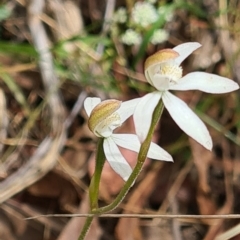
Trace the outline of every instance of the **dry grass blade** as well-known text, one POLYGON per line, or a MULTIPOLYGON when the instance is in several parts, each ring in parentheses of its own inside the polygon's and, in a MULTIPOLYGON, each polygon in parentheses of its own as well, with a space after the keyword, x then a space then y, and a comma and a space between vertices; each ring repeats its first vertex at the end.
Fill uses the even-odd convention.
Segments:
POLYGON ((14 94, 15 98, 18 102, 23 108, 24 111, 26 115, 29 115, 30 111, 30 109, 27 102, 25 97, 21 90, 14 80, 11 76, 5 73, 2 73, 1 76, 5 83, 9 88, 13 94, 14 94))
POLYGON ((39 146, 34 155, 30 158, 28 162, 9 177, 0 183, 0 202, 3 202, 35 182, 47 173, 56 163, 59 152, 62 148, 66 137, 66 128, 64 122, 65 115, 63 110, 62 103, 57 91, 59 82, 54 72, 52 56, 49 50, 47 35, 43 26, 39 18, 40 15, 44 6, 44 1, 40 1, 36 0, 31 2, 28 9, 29 17, 29 25, 35 47, 39 54, 39 65, 41 72, 44 86, 46 91, 46 95, 48 95, 48 103, 51 114, 51 126, 52 130, 51 135, 46 137, 39 146))
POLYGON ((3 144, 2 142, 6 137, 7 133, 7 129, 8 121, 6 109, 6 101, 4 93, 2 89, 0 89, 0 116, 1 114, 0 123, 0 153, 1 153, 3 148, 3 144))
POLYGON ((234 227, 230 229, 222 234, 218 235, 215 240, 227 240, 232 238, 240 234, 240 224, 239 224, 234 227))

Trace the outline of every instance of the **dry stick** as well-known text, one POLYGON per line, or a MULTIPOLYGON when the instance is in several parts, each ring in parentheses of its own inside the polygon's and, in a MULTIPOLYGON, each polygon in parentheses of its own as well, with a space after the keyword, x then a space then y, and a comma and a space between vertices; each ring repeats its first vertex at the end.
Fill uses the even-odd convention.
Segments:
POLYGON ((58 154, 62 148, 66 137, 66 128, 64 125, 64 112, 61 100, 57 92, 59 82, 54 72, 52 57, 49 49, 47 36, 44 28, 39 18, 39 16, 42 12, 44 5, 44 0, 32 0, 29 6, 28 11, 29 17, 28 21, 31 34, 33 38, 34 45, 39 54, 39 65, 41 72, 43 82, 46 92, 49 97, 48 102, 51 115, 51 125, 52 129, 51 136, 46 137, 39 146, 35 153, 26 164, 6 179, 0 183, 0 204, 14 195, 32 184, 44 176, 47 172, 53 168, 56 163, 58 154))
POLYGON ((46 33, 42 23, 39 17, 42 13, 44 2, 43 0, 35 0, 30 3, 28 11, 29 15, 29 26, 33 39, 35 47, 39 54, 39 66, 41 71, 43 83, 46 90, 46 96, 48 96, 49 101, 48 103, 52 116, 51 120, 52 130, 51 136, 46 137, 39 146, 35 153, 24 166, 0 183, 0 204, 32 184, 42 177, 55 166, 59 152, 61 151, 66 139, 66 131, 80 110, 83 106, 83 102, 87 95, 84 91, 80 93, 77 101, 74 106, 72 111, 66 120, 64 122, 64 111, 62 105, 62 103, 57 91, 60 82, 54 72, 52 56, 50 52, 46 33))
MULTIPOLYGON (((108 0, 107 2, 106 9, 104 17, 104 23, 102 29, 102 35, 106 35, 109 30, 113 16, 114 8, 115 8, 116 0, 108 0)), ((101 56, 103 53, 104 49, 104 45, 101 43, 99 43, 97 47, 97 50, 96 50, 101 56)))
MULTIPOLYGON (((27 107, 27 111, 25 111, 25 114, 28 118, 26 122, 19 132, 17 134, 15 137, 17 143, 14 145, 8 147, 4 152, 1 157, 1 161, 2 163, 0 167, 0 171, 4 173, 15 163, 27 140, 27 137, 31 128, 34 126, 36 119, 39 115, 41 111, 41 110, 46 103, 46 100, 33 110, 31 112, 29 107, 27 107), (21 141, 21 144, 18 143, 21 141)), ((1 74, 2 78, 6 81, 11 81, 10 76, 7 74, 3 73, 4 74, 1 74)), ((20 89, 15 89, 18 87, 12 87, 8 86, 13 90, 10 91, 17 91, 20 89)), ((25 98, 23 101, 25 102, 25 98)))
MULTIPOLYGON (((181 226, 178 220, 177 219, 173 219, 172 222, 172 228, 173 238, 176 240, 182 240, 181 229, 180 231, 181 226)), ((173 214, 176 214, 179 210, 179 206, 178 202, 176 198, 173 198, 171 202, 171 206, 173 214)))
POLYGON ((226 240, 231 239, 236 236, 240 234, 240 224, 237 224, 237 225, 233 227, 225 232, 219 235, 214 239, 216 240, 226 240))
MULTIPOLYGON (((178 215, 172 214, 99 214, 98 217, 105 218, 139 218, 146 219, 150 218, 175 219, 240 219, 240 214, 229 214, 209 215, 190 215, 176 214, 178 215)), ((53 214, 41 215, 33 217, 25 218, 25 220, 29 220, 36 219, 42 217, 46 217, 44 218, 51 217, 70 217, 68 218, 77 217, 93 217, 97 215, 93 214, 86 213, 84 214, 53 214)))
MULTIPOLYGON (((108 32, 110 28, 110 22, 113 18, 114 9, 115 9, 116 0, 107 0, 105 12, 104 16, 104 20, 101 32, 101 36, 104 37, 108 32)), ((103 54, 105 46, 101 42, 97 45, 96 50, 96 52, 99 60, 103 54)), ((93 72, 93 74, 97 76, 99 74, 100 68, 95 62, 90 68, 91 72, 93 72)), ((98 90, 92 89, 92 90, 94 93, 102 98, 106 98, 106 94, 98 90)))
MULTIPOLYGON (((9 199, 9 200, 1 205, 1 209, 3 210, 10 215, 13 216, 21 221, 25 217, 23 216, 29 215, 33 216, 41 213, 41 210, 38 210, 33 207, 29 206, 29 205, 18 201, 13 199, 9 199)), ((45 226, 50 227, 53 231, 60 232, 62 228, 63 227, 59 225, 59 221, 57 221, 54 219, 42 218, 44 219, 38 219, 38 222, 45 226)))
POLYGON ((0 124, 0 153, 1 155, 4 146, 3 144, 3 140, 6 138, 7 134, 8 119, 7 115, 6 106, 6 100, 4 92, 0 87, 0 117, 1 115, 0 124))
POLYGON ((83 106, 84 101, 87 96, 87 93, 84 91, 83 91, 79 94, 78 98, 73 107, 71 113, 70 113, 65 121, 65 124, 66 128, 69 128, 75 118, 79 113, 83 106))

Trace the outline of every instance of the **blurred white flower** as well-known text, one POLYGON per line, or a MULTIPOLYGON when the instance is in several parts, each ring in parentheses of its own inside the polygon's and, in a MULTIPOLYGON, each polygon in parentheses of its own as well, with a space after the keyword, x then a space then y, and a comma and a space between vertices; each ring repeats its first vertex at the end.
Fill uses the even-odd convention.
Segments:
MULTIPOLYGON (((128 101, 122 103, 121 101, 110 99, 112 100, 106 100, 101 102, 101 98, 92 98, 88 97, 84 102, 84 107, 87 114, 89 116, 88 125, 91 131, 98 137, 104 138, 103 145, 104 152, 106 158, 113 170, 117 173, 126 181, 129 177, 132 172, 132 170, 130 166, 119 150, 118 146, 137 152, 139 152, 140 148, 140 142, 137 136, 133 134, 114 134, 113 132, 117 127, 121 126, 124 121, 132 115, 136 106, 140 99, 135 99, 128 101)), ((164 150, 154 143, 151 143, 147 156, 154 159, 168 161, 172 161, 172 157, 164 150)))
POLYGON ((163 42, 167 40, 169 36, 169 34, 166 30, 162 29, 158 29, 156 30, 155 30, 150 40, 151 43, 155 45, 163 42))
POLYGON ((121 23, 125 23, 127 20, 127 12, 126 8, 122 7, 121 7, 114 13, 113 20, 114 22, 121 23))
POLYGON ((163 15, 166 22, 170 22, 173 18, 174 14, 173 16, 173 10, 171 6, 163 5, 159 7, 158 10, 157 9, 159 15, 163 15))
POLYGON ((202 46, 196 42, 192 42, 179 45, 172 49, 164 49, 156 53, 148 58, 145 63, 145 75, 148 82, 157 89, 157 90, 142 97, 135 109, 134 116, 134 121, 137 135, 142 143, 146 137, 151 123, 153 111, 161 98, 169 113, 180 128, 187 134, 205 147, 210 150, 212 149, 212 140, 208 131, 205 125, 191 109, 187 105, 187 104, 168 91, 171 90, 178 90, 182 91, 189 90, 199 90, 210 93, 227 93, 239 89, 238 84, 227 78, 212 74, 201 72, 196 72, 190 73, 182 77, 182 68, 179 66, 183 60, 191 54, 195 50, 202 46))
POLYGON ((124 44, 129 45, 138 45, 142 42, 142 38, 141 35, 132 29, 127 29, 127 31, 121 36, 121 40, 124 44))
POLYGON ((144 28, 157 21, 159 16, 159 15, 156 9, 151 3, 147 2, 136 2, 132 10, 132 19, 134 23, 144 28))

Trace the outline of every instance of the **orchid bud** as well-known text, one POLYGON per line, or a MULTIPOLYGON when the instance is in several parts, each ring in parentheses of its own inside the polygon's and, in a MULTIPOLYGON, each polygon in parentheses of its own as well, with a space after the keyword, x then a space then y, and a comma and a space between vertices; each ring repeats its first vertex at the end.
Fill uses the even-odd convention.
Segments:
POLYGON ((111 134, 113 130, 117 127, 121 125, 121 120, 119 115, 116 111, 120 108, 121 104, 121 101, 110 99, 111 100, 106 100, 98 104, 92 111, 88 121, 88 125, 90 130, 95 134, 100 137, 106 137, 110 134, 111 134))

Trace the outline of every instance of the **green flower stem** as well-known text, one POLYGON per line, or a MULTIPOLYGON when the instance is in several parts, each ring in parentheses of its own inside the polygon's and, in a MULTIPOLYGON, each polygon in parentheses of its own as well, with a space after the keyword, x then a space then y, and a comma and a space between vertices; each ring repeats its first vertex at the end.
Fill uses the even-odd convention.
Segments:
POLYGON ((84 240, 86 235, 87 235, 88 232, 90 228, 91 224, 93 220, 93 216, 89 217, 88 216, 84 225, 80 235, 78 239, 79 240, 84 240))
MULTIPOLYGON (((139 175, 145 161, 150 145, 155 128, 157 124, 161 117, 164 106, 161 99, 155 109, 153 113, 152 120, 149 131, 146 138, 142 144, 139 152, 138 157, 137 163, 132 173, 122 189, 118 195, 112 203, 108 205, 98 209, 98 198, 100 178, 103 166, 105 159, 103 148, 103 140, 105 139, 100 139, 98 143, 98 147, 97 151, 95 172, 90 184, 89 192, 91 209, 91 213, 96 215, 105 213, 111 211, 117 207, 122 201, 139 175)), ((88 232, 94 216, 89 216, 86 221, 83 228, 78 240, 83 240, 88 232)))
MULTIPOLYGON (((97 148, 96 157, 95 171, 90 183, 89 189, 90 209, 91 209, 90 213, 92 213, 92 210, 98 208, 98 203, 99 187, 102 170, 105 162, 105 156, 104 152, 103 145, 104 138, 100 138, 98 142, 97 148)), ((93 216, 89 216, 86 220, 78 240, 84 240, 84 239, 90 228, 91 224, 93 220, 93 216)))
POLYGON ((105 155, 103 147, 103 144, 104 138, 100 138, 98 142, 97 148, 96 157, 95 171, 90 183, 89 189, 89 193, 90 205, 91 210, 94 209, 98 208, 98 203, 99 187, 102 170, 105 162, 105 155))
POLYGON ((97 209, 92 209, 92 213, 97 214, 102 214, 113 210, 114 209, 121 203, 135 181, 139 175, 141 171, 147 155, 150 145, 155 128, 157 124, 161 117, 164 107, 162 100, 160 100, 155 109, 153 113, 152 120, 149 131, 146 138, 142 144, 139 152, 138 157, 137 163, 132 173, 127 181, 118 195, 111 204, 108 205, 97 209))

